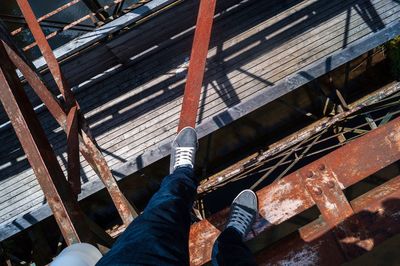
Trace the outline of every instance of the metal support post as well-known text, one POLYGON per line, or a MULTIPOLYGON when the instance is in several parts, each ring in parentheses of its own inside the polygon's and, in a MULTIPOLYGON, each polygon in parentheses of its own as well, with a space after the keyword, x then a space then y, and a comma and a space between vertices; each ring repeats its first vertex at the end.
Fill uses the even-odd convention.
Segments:
MULTIPOLYGON (((45 36, 27 0, 16 0, 40 49, 44 57, 56 83, 65 100, 67 106, 63 113, 60 113, 60 108, 59 103, 42 90, 48 90, 38 77, 34 75, 34 71, 25 66, 19 61, 23 66, 24 72, 18 65, 18 67, 39 96, 46 96, 42 100, 48 108, 48 103, 53 106, 56 110, 49 110, 66 132, 76 134, 69 127, 67 120, 67 116, 70 112, 71 108, 75 107, 78 109, 73 113, 78 117, 79 133, 79 141, 84 145, 78 145, 82 154, 101 179, 108 191, 125 225, 128 225, 138 213, 121 192, 109 168, 105 159, 96 144, 95 140, 91 136, 89 127, 85 119, 80 113, 78 104, 63 75, 59 64, 45 37, 45 36), (40 88, 35 88, 28 79, 31 79, 40 88), (28 76, 25 76, 25 71, 28 76)), ((72 177, 72 175, 77 173, 76 169, 72 165, 79 165, 79 156, 73 155, 74 149, 72 148, 68 150, 73 154, 69 154, 69 158, 75 160, 68 169, 72 171, 70 180, 77 180, 77 177, 72 177)), ((68 136, 71 141, 77 137, 68 136)), ((72 116, 71 121, 76 120, 72 116)), ((71 122, 70 126, 76 125, 71 122)))
MULTIPOLYGON (((127 225, 131 222, 134 217, 137 217, 137 213, 130 203, 127 200, 119 189, 111 172, 107 165, 107 163, 91 137, 86 133, 85 129, 80 127, 79 132, 80 151, 84 157, 102 180, 106 187, 123 221, 127 225)), ((37 74, 9 47, 5 44, 6 50, 14 64, 16 65, 35 92, 47 107, 52 116, 53 116, 61 127, 67 132, 67 114, 58 101, 50 92, 37 74)), ((79 123, 84 119, 81 115, 79 123)))
POLYGON ((192 49, 190 59, 186 84, 184 94, 178 129, 179 130, 187 126, 195 127, 201 91, 204 75, 206 61, 210 40, 213 21, 215 10, 216 0, 201 0, 200 3, 192 49))
POLYGON ((67 168, 68 176, 68 180, 74 193, 77 195, 81 193, 80 169, 79 152, 79 137, 78 132, 79 128, 78 119, 78 111, 76 105, 69 110, 67 117, 67 145, 68 163, 67 168))
POLYGON ((2 42, 0 44, 0 56, 2 64, 0 64, 0 98, 14 128, 17 136, 24 150, 47 200, 67 244, 77 243, 82 241, 87 242, 92 242, 90 230, 84 221, 83 216, 76 200, 65 178, 61 168, 53 151, 37 118, 34 114, 33 108, 23 89, 12 62, 9 58, 2 42))
POLYGON ((62 94, 65 100, 67 107, 68 111, 75 104, 74 97, 61 71, 61 69, 45 36, 29 3, 27 0, 16 0, 26 21, 34 37, 41 52, 47 63, 49 69, 55 81, 57 86, 62 94))

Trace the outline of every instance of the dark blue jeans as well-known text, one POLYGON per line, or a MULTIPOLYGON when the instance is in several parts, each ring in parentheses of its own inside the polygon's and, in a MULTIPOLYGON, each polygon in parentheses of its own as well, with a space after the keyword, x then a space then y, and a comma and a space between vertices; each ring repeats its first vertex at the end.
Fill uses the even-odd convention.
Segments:
MULTIPOLYGON (((196 194, 197 182, 190 168, 179 168, 172 174, 164 178, 162 182, 159 190, 152 198, 142 214, 131 223, 125 231, 118 239, 109 252, 98 262, 97 266, 124 265, 189 265, 189 259, 188 243, 189 239, 189 231, 191 223, 190 218, 190 212, 193 205, 196 194)), ((214 246, 213 253, 213 265, 255 265, 254 260, 251 253, 243 242, 239 234, 233 229, 228 229, 221 233, 214 246)))

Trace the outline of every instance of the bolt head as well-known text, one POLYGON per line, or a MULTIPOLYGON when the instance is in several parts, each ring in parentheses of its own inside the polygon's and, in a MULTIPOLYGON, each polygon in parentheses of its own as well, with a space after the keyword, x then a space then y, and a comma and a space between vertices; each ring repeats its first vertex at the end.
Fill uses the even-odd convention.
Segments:
POLYGON ((321 188, 317 187, 314 188, 314 193, 317 195, 321 195, 322 193, 322 192, 321 188))
POLYGON ((307 176, 308 178, 312 178, 313 176, 314 175, 312 171, 308 171, 310 172, 307 172, 307 176))
POLYGON ((330 188, 334 188, 335 185, 333 181, 329 181, 327 184, 328 187, 330 188))
POLYGON ((318 168, 320 171, 324 171, 325 169, 325 165, 324 164, 320 164, 318 168))

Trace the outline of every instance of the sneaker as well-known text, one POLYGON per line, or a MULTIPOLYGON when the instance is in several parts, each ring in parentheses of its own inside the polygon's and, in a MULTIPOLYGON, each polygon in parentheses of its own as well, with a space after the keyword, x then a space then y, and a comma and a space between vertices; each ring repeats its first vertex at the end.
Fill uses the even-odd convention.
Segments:
POLYGON ((190 127, 184 127, 178 134, 175 138, 172 144, 171 149, 170 173, 173 173, 175 169, 182 167, 187 167, 194 168, 194 164, 195 156, 198 145, 198 141, 197 134, 194 128, 190 127))
POLYGON ((251 190, 246 189, 239 193, 233 201, 231 207, 231 211, 229 220, 225 228, 233 228, 241 234, 242 238, 245 237, 250 230, 256 218, 258 207, 257 197, 255 193, 251 190))

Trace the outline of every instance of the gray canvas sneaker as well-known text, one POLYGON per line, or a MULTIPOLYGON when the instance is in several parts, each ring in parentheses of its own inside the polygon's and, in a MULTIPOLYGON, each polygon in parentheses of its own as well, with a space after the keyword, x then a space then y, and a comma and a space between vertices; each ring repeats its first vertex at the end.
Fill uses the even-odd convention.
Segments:
POLYGON ((256 194, 251 190, 246 189, 239 193, 233 201, 231 207, 231 211, 229 220, 225 228, 233 228, 240 233, 243 239, 246 235, 250 230, 256 218, 257 213, 258 209, 258 203, 256 194))
POLYGON ((180 167, 187 167, 194 168, 195 156, 198 146, 198 139, 197 134, 194 128, 190 127, 184 127, 178 134, 175 138, 172 144, 171 149, 170 171, 171 175, 174 171, 174 170, 180 167))

